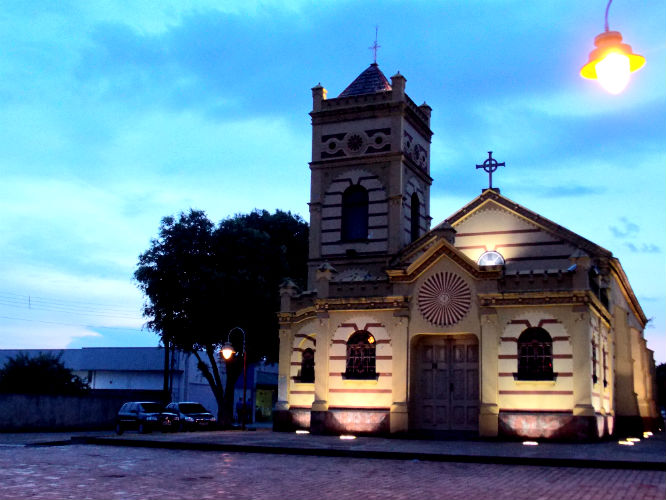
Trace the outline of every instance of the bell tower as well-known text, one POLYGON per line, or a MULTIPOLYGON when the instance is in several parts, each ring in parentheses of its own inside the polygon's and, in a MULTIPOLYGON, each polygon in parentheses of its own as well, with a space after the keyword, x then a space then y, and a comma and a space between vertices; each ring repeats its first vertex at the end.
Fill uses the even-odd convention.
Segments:
POLYGON ((337 98, 327 99, 327 91, 320 85, 313 87, 311 180, 310 217, 309 289, 313 288, 316 269, 326 263, 333 266, 342 280, 349 273, 349 279, 378 278, 390 257, 430 229, 429 194, 432 181, 430 176, 431 108, 425 103, 418 107, 405 93, 406 79, 399 72, 388 80, 375 62, 364 71, 337 98))

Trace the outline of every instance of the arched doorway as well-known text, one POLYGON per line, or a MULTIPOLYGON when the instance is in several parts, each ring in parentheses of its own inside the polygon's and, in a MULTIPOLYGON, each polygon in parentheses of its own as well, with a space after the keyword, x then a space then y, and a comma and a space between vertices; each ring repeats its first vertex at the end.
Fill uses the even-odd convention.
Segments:
POLYGON ((412 430, 433 431, 478 431, 479 399, 478 339, 473 335, 424 336, 415 341, 412 360, 411 416, 410 421, 412 430))

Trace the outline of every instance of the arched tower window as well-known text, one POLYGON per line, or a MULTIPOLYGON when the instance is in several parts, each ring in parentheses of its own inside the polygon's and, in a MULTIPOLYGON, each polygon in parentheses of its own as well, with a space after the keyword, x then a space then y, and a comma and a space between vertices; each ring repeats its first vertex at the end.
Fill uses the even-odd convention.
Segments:
POLYGON ((300 374, 300 383, 313 383, 315 378, 314 363, 314 350, 310 348, 306 348, 302 353, 301 367, 300 374))
POLYGON ((359 185, 353 185, 346 189, 342 196, 342 208, 341 239, 344 241, 355 241, 366 240, 368 237, 368 211, 369 199, 367 190, 359 185))
POLYGON ((518 340, 518 368, 517 379, 522 380, 552 380, 554 377, 553 369, 552 338, 545 329, 532 327, 523 331, 518 340))
POLYGON ((361 379, 376 379, 376 352, 375 339, 369 332, 362 330, 354 333, 349 339, 347 343, 346 368, 345 376, 348 378, 361 379))
POLYGON ((411 220, 410 241, 412 242, 419 238, 420 234, 420 201, 418 196, 416 192, 414 192, 411 197, 411 220))

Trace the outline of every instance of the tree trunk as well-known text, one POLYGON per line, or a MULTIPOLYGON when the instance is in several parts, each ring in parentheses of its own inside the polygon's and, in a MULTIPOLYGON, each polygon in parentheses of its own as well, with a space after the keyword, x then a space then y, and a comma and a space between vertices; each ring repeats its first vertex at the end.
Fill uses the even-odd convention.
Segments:
POLYGON ((222 384, 221 377, 213 354, 207 350, 208 357, 211 362, 211 367, 203 361, 198 351, 194 350, 193 353, 198 361, 197 367, 209 384, 218 406, 217 419, 219 424, 223 427, 228 427, 225 423, 228 419, 225 409, 225 390, 222 384))
POLYGON ((163 384, 163 388, 162 403, 166 405, 171 401, 171 395, 169 381, 170 366, 169 361, 169 348, 170 344, 168 339, 163 338, 164 350, 164 361, 163 384))

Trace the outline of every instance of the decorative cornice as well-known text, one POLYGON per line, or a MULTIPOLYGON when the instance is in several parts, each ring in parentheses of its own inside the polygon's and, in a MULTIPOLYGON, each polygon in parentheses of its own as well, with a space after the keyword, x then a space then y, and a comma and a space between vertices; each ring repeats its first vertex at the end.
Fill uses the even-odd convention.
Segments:
POLYGON ((371 310, 403 310, 408 308, 409 298, 402 296, 386 296, 382 297, 354 297, 336 298, 316 299, 314 306, 301 309, 295 312, 282 312, 278 313, 278 320, 281 327, 289 327, 298 323, 305 321, 323 317, 327 317, 330 311, 371 310))
POLYGON ((338 167, 359 167, 359 160, 362 160, 363 167, 366 167, 372 164, 385 164, 394 160, 401 159, 405 156, 399 151, 395 152, 375 153, 362 155, 351 157, 333 158, 322 160, 312 160, 309 164, 311 170, 326 169, 330 168, 332 165, 338 167))
POLYGON ((420 177, 420 179, 429 184, 427 185, 432 185, 433 179, 427 172, 413 161, 410 157, 403 153, 402 154, 402 162, 409 167, 412 172, 413 173, 420 177))
POLYGON ((408 308, 409 298, 404 296, 386 296, 382 297, 352 297, 338 298, 316 299, 314 309, 322 312, 326 311, 373 310, 392 310, 408 308))
POLYGON ((285 327, 289 326, 308 320, 313 319, 317 317, 317 312, 313 306, 301 309, 295 312, 278 312, 278 322, 281 327, 285 327))
POLYGON ((584 306, 588 307, 603 320, 610 323, 611 317, 609 312, 594 295, 590 290, 583 290, 581 291, 545 292, 511 293, 500 293, 478 294, 479 304, 482 307, 518 307, 538 305, 539 306, 560 306, 564 305, 579 306, 584 306))
POLYGON ((313 126, 330 123, 380 117, 385 117, 404 114, 407 108, 404 102, 392 101, 390 91, 388 92, 357 96, 329 99, 325 100, 325 109, 310 112, 313 126))
POLYGON ((638 300, 635 295, 626 275, 618 259, 613 257, 610 261, 611 274, 615 279, 619 286, 621 292, 627 302, 628 303, 637 319, 641 322, 642 327, 644 328, 648 321, 648 320, 638 300))

